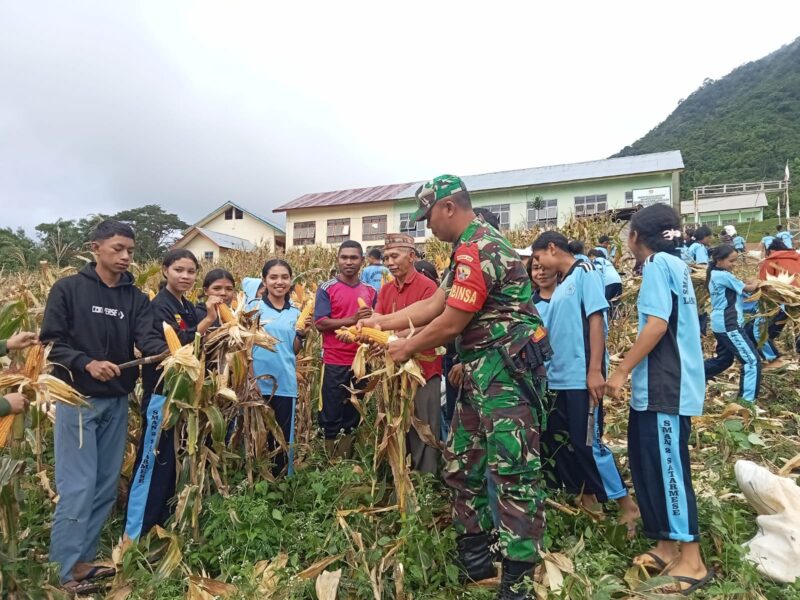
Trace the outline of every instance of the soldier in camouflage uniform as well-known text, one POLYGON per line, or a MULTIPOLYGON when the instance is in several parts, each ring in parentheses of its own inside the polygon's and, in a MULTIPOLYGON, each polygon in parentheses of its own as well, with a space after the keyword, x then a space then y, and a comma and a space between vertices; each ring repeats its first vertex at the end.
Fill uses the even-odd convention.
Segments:
POLYGON ((454 245, 450 266, 437 294, 394 314, 376 317, 362 324, 391 329, 407 329, 409 318, 415 327, 429 325, 410 338, 391 342, 388 351, 399 362, 424 349, 443 345, 455 338, 457 351, 464 368, 464 381, 444 456, 446 461, 444 479, 454 492, 453 515, 458 539, 460 565, 464 579, 476 581, 496 575, 490 556, 490 532, 494 526, 487 493, 486 468, 498 489, 499 517, 498 539, 503 557, 503 575, 498 599, 527 598, 526 593, 516 585, 525 575, 531 575, 545 524, 543 506, 544 494, 539 453, 539 399, 535 393, 533 369, 540 366, 549 349, 542 325, 532 301, 531 284, 521 261, 509 242, 495 229, 474 215, 466 188, 458 177, 443 174, 420 187, 417 193, 418 209, 413 218, 426 219, 435 236, 454 245))

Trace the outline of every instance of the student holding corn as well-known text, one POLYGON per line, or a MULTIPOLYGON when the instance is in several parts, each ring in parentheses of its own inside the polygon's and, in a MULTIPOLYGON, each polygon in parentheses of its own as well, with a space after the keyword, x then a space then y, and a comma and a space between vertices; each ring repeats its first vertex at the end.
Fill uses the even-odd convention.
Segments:
MULTIPOLYGON (((289 456, 282 451, 274 457, 272 473, 279 476, 288 465, 288 474, 292 474, 293 470, 291 462, 295 411, 297 395, 296 355, 301 349, 310 326, 310 315, 291 304, 290 299, 292 288, 292 268, 285 260, 273 259, 266 262, 262 270, 264 291, 258 304, 259 321, 267 333, 279 341, 274 351, 255 346, 253 350, 253 373, 256 377, 263 398, 274 410, 276 420, 282 431, 284 438, 290 446, 289 456)), ((267 440, 270 451, 278 450, 278 445, 271 433, 267 440)))
MULTIPOLYGON (((6 340, 0 340, 0 357, 4 356, 10 351, 24 349, 39 342, 36 332, 21 332, 12 336, 6 340)), ((18 392, 8 393, 5 397, 0 397, 0 417, 21 413, 27 408, 28 402, 27 398, 22 394, 18 392)))
POLYGON ((321 409, 319 413, 319 424, 324 434, 326 450, 329 457, 350 458, 352 451, 352 434, 359 422, 360 415, 350 401, 350 389, 360 385, 354 378, 352 366, 358 347, 358 343, 351 343, 338 339, 335 332, 338 328, 353 326, 361 319, 370 318, 377 295, 375 289, 359 281, 359 271, 364 261, 362 246, 357 241, 347 240, 340 245, 337 254, 338 274, 321 285, 317 291, 314 312, 314 322, 317 329, 322 335, 323 357, 323 369, 321 391, 321 409), (340 434, 344 436, 336 443, 340 434))
POLYGON ((106 219, 91 233, 91 247, 96 261, 86 265, 78 274, 63 278, 55 283, 47 300, 40 336, 43 344, 53 343, 48 359, 55 365, 54 374, 88 397, 89 407, 76 408, 60 402, 56 404, 55 443, 55 481, 60 500, 56 506, 51 533, 50 560, 59 564, 61 584, 70 593, 88 593, 99 588, 94 579, 112 576, 115 570, 94 565, 101 529, 115 502, 127 435, 128 399, 139 375, 135 369, 120 371, 116 364, 134 360, 134 344, 144 355, 156 355, 166 348, 164 341, 154 334, 152 311, 147 296, 135 287, 133 276, 128 272, 135 244, 135 233, 128 224, 106 219))

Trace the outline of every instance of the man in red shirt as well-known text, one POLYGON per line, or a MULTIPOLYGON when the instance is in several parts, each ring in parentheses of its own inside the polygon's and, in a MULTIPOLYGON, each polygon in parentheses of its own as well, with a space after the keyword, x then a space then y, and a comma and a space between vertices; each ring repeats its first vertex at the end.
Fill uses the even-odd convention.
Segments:
MULTIPOLYGON (((405 234, 387 234, 384 247, 384 262, 394 279, 380 288, 375 310, 376 314, 391 314, 416 302, 433 296, 437 289, 437 285, 427 277, 418 272, 414 266, 417 258, 413 238, 405 234)), ((419 361, 426 382, 424 386, 418 389, 415 398, 415 416, 423 423, 429 425, 432 433, 438 442, 440 428, 441 408, 440 403, 441 391, 442 357, 436 357, 434 349, 421 353, 435 358, 431 362, 419 361)), ((414 469, 421 472, 437 473, 439 468, 440 454, 439 449, 426 445, 413 427, 409 434, 409 448, 414 469)))

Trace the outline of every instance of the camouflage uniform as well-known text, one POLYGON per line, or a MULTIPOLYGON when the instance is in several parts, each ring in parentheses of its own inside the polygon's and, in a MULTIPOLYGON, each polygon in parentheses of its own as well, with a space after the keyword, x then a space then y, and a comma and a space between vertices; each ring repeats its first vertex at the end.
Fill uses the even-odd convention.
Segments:
MULTIPOLYGON (((474 317, 456 340, 456 348, 465 372, 463 388, 457 405, 445 454, 445 481, 455 492, 453 513, 457 533, 467 535, 490 531, 493 525, 486 484, 486 465, 498 491, 500 548, 506 558, 517 561, 535 562, 545 522, 543 504, 545 494, 541 479, 538 410, 527 401, 528 394, 521 383, 512 376, 497 346, 503 345, 512 357, 517 356, 542 325, 532 301, 531 283, 518 256, 510 244, 497 230, 476 217, 457 242, 441 287, 448 293, 448 306, 474 312, 474 317)), ((533 374, 527 373, 529 386, 533 387, 533 374)))

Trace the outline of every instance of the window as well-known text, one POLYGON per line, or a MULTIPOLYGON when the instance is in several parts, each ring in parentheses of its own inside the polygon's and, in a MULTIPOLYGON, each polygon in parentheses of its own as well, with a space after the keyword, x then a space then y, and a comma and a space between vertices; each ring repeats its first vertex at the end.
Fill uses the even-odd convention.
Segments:
POLYGON ((400 221, 400 232, 406 234, 410 235, 416 238, 419 237, 425 237, 425 220, 414 223, 411 219, 411 213, 402 213, 399 215, 400 221))
POLYGON ((214 261, 214 252, 212 251, 207 251, 205 252, 204 253, 204 260, 210 262, 214 261))
POLYGON ((499 204, 497 205, 490 205, 482 207, 494 214, 498 218, 501 232, 509 229, 510 217, 510 204, 499 204))
POLYGON ((387 227, 387 218, 386 214, 381 216, 371 216, 362 218, 362 239, 365 241, 383 240, 385 238, 387 227))
POLYGON ((225 210, 224 216, 225 220, 243 220, 243 211, 240 209, 231 207, 225 210))
POLYGON ((722 220, 721 224, 722 226, 729 225, 735 225, 739 223, 739 219, 737 218, 727 218, 722 220))
POLYGON ((527 204, 527 228, 542 227, 555 227, 557 224, 557 199, 549 199, 547 200, 529 201, 527 204), (536 208, 538 202, 539 208, 536 208))
POLYGON ((327 222, 327 243, 330 244, 340 243, 348 239, 349 239, 350 229, 350 218, 344 219, 329 219, 327 222))
POLYGON ((295 222, 293 228, 293 245, 297 246, 306 245, 312 245, 315 243, 316 229, 316 221, 307 221, 305 222, 295 222))
POLYGON ((718 224, 718 219, 716 218, 713 220, 709 220, 701 221, 701 225, 704 226, 711 228, 716 227, 718 224))
POLYGON ((575 204, 575 216, 586 216, 593 215, 607 211, 607 194, 599 194, 601 195, 577 196, 574 198, 575 204))
POLYGON ((633 191, 626 191, 625 194, 625 206, 628 207, 632 207, 633 205, 633 191))

